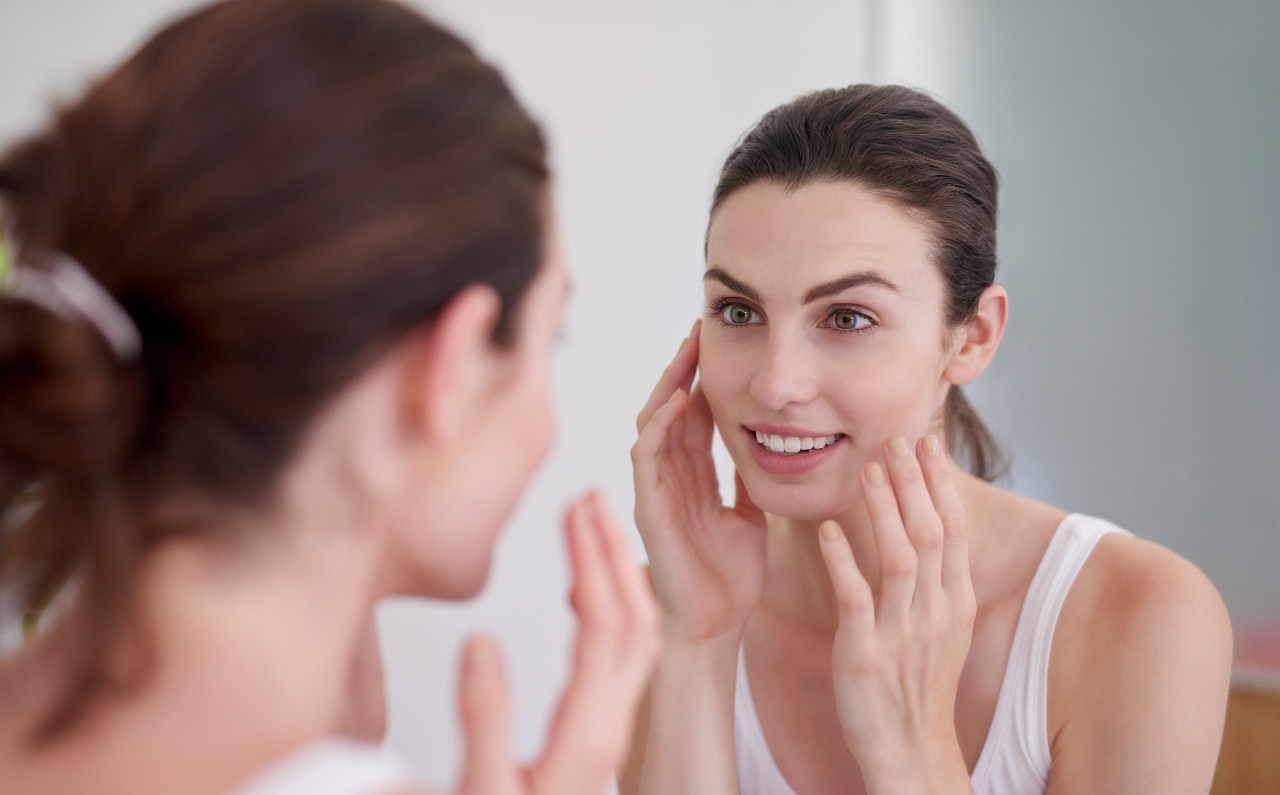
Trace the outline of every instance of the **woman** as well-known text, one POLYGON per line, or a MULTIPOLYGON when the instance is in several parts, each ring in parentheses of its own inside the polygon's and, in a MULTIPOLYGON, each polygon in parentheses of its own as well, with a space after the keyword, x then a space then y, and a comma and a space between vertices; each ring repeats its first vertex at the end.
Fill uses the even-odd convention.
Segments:
MULTIPOLYGON (((348 682, 359 679, 373 603, 392 593, 465 600, 484 586, 497 532, 552 441, 549 358, 563 313, 567 277, 554 240, 543 138, 499 76, 452 35, 403 8, 378 0, 231 0, 176 21, 0 163, 0 192, 16 261, 0 305, 0 468, 6 512, 1 586, 45 627, 0 662, 0 793, 364 793, 405 791, 415 786, 401 764, 372 746, 333 739, 340 726, 368 730, 369 714, 348 714, 348 682)), ((657 614, 617 528, 596 495, 573 503, 565 519, 581 625, 571 679, 541 758, 522 770, 510 758, 500 660, 490 641, 474 639, 464 653, 460 704, 468 751, 460 791, 468 793, 599 793, 625 750, 631 716, 657 648, 657 614)))
POLYGON ((963 122, 931 98, 906 88, 859 86, 810 94, 768 113, 728 156, 715 192, 706 244, 706 315, 680 349, 639 418, 640 437, 633 450, 639 528, 644 538, 661 609, 664 647, 623 780, 623 791, 824 795, 828 793, 1205 793, 1209 789, 1221 731, 1230 667, 1230 627, 1220 598, 1200 571, 1171 553, 1104 522, 1027 499, 992 485, 1002 468, 999 450, 959 390, 991 362, 1005 329, 1009 298, 994 281, 997 177, 963 122), (714 424, 738 469, 738 503, 722 507, 709 452, 714 424))

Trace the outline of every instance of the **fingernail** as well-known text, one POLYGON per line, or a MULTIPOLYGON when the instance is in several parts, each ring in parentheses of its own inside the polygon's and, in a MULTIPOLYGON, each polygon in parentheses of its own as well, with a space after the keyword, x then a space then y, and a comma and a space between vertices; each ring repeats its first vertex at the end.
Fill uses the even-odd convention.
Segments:
POLYGON ((940 453, 940 444, 937 435, 930 434, 925 437, 923 441, 923 445, 926 455, 933 457, 937 457, 940 453))
POLYGON ((910 448, 905 439, 901 436, 895 436, 890 440, 889 445, 890 452, 897 457, 904 458, 910 455, 910 448))
POLYGON ((669 402, 673 402, 679 398, 679 396, 684 395, 683 389, 677 388, 672 394, 668 401, 669 402))
POLYGON ((569 513, 567 518, 570 531, 579 537, 581 537, 584 514, 586 508, 584 500, 580 499, 575 501, 570 505, 569 513))
POLYGON ((873 461, 867 464, 864 471, 868 481, 877 486, 883 485, 885 481, 884 472, 882 467, 878 463, 873 461))
POLYGON ((488 671, 493 670, 496 664, 496 655, 492 644, 487 638, 476 638, 470 643, 469 652, 469 661, 473 670, 488 671))
POLYGON ((699 329, 701 323, 701 319, 699 319, 694 321, 689 336, 691 338, 696 335, 699 329))
POLYGON ((678 348, 677 353, 678 354, 683 351, 683 350, 688 344, 691 338, 687 337, 681 340, 681 342, 678 348))
POLYGON ((823 537, 829 540, 833 540, 838 536, 840 529, 837 523, 831 520, 827 520, 820 525, 820 532, 823 537))

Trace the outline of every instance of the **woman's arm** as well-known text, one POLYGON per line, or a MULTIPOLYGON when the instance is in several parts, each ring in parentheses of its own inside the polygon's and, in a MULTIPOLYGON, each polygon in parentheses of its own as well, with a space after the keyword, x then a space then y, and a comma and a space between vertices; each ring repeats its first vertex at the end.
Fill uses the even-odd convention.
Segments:
POLYGON ((619 789, 622 794, 684 792, 737 794, 737 785, 733 727, 733 703, 737 646, 713 645, 699 647, 665 645, 649 691, 648 730, 637 755, 639 772, 632 790, 619 789))
POLYGON ((1176 793, 1205 795, 1210 789, 1222 736, 1231 665, 1231 627, 1223 602, 1207 578, 1191 564, 1151 542, 1114 536, 1103 539, 1078 578, 1059 618, 1050 671, 1050 716, 1053 759, 1049 795, 1176 793))
POLYGON ((660 791, 662 782, 691 783, 700 792, 737 792, 733 727, 733 698, 736 681, 736 646, 718 660, 714 654, 690 654, 680 646, 667 645, 653 679, 637 709, 630 750, 618 777, 619 795, 640 795, 648 748, 655 748, 646 792, 660 791), (659 707, 658 729, 653 728, 653 704, 656 695, 659 707), (698 710, 690 711, 690 704, 698 704, 698 710))
POLYGON ((640 777, 642 772, 646 747, 648 742, 650 703, 649 692, 647 688, 638 705, 631 735, 631 744, 621 766, 617 772, 616 777, 619 795, 638 795, 640 788, 640 777))
POLYGON ((620 784, 651 795, 692 792, 702 795, 737 795, 733 733, 733 701, 738 647, 746 620, 760 600, 765 572, 765 519, 738 481, 738 498, 733 508, 722 504, 711 451, 714 424, 706 400, 693 385, 697 366, 699 323, 695 325, 636 421, 640 436, 632 450, 636 495, 636 522, 646 548, 661 615, 663 651, 649 689, 649 714, 643 749, 634 746, 631 760, 620 784))

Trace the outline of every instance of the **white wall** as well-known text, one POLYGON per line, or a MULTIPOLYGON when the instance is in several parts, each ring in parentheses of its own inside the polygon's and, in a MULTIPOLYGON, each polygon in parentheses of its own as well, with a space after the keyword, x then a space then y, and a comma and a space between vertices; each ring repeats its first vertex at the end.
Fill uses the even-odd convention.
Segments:
MULTIPOLYGON (((737 137, 764 111, 808 89, 859 82, 869 74, 868 0, 650 0, 622 3, 581 0, 444 0, 424 4, 500 65, 551 135, 561 218, 574 273, 575 295, 557 366, 561 426, 557 447, 500 545, 491 586, 475 604, 447 607, 400 600, 380 612, 391 701, 391 742, 410 754, 433 783, 452 781, 459 752, 452 691, 456 656, 463 634, 479 628, 497 635, 508 652, 517 702, 514 743, 521 754, 534 754, 563 679, 572 626, 558 512, 566 499, 592 484, 601 484, 628 525, 632 505, 628 451, 634 437, 634 415, 701 308, 701 245, 710 193, 719 164, 737 137)), ((175 0, 10 0, 0 4, 0 140, 37 124, 51 95, 69 96, 85 77, 120 58, 167 14, 190 4, 175 0)))

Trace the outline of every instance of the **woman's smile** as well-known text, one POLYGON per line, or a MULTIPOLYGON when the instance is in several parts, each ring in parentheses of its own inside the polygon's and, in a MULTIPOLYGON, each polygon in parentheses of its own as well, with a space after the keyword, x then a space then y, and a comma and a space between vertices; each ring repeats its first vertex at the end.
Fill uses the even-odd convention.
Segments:
POLYGON ((837 433, 828 434, 761 424, 752 426, 744 426, 749 431, 753 432, 757 443, 774 454, 793 455, 821 449, 838 441, 845 434, 837 433))
POLYGON ((754 462, 767 473, 778 475, 800 475, 811 471, 832 457, 839 448, 843 447, 848 437, 842 433, 826 434, 765 424, 757 424, 752 427, 742 426, 742 431, 747 439, 747 446, 754 462))

